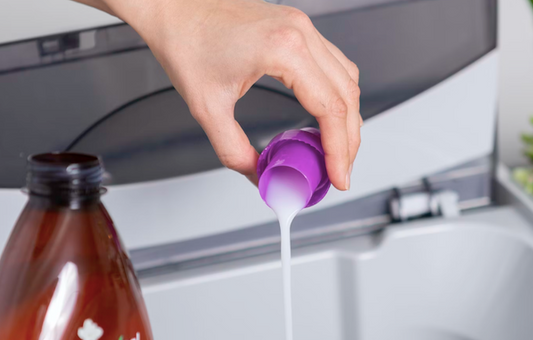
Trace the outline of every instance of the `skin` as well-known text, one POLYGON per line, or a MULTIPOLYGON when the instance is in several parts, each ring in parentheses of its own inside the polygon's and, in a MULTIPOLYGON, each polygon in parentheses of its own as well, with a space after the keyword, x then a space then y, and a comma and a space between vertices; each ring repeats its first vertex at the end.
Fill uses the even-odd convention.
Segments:
POLYGON ((114 15, 129 24, 142 36, 178 91, 187 103, 192 114, 204 130, 223 165, 244 175, 257 185, 256 167, 258 155, 234 117, 234 108, 236 103, 258 79, 265 75, 275 78, 294 91, 297 98, 304 108, 318 120, 322 135, 322 143, 325 151, 327 172, 333 185, 340 190, 349 190, 351 169, 360 145, 360 128, 363 122, 359 112, 359 69, 341 51, 318 32, 307 15, 295 8, 267 3, 261 0, 76 0, 114 15))

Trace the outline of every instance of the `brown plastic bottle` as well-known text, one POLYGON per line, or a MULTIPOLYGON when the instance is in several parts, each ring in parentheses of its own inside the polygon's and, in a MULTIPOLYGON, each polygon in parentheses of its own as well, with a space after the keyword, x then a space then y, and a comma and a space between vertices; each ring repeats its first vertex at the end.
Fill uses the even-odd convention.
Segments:
POLYGON ((0 261, 0 339, 8 340, 152 340, 152 335, 142 295, 130 261, 117 234, 112 221, 100 199, 103 168, 98 158, 88 155, 69 153, 53 153, 29 157, 29 170, 26 190, 29 195, 29 200, 14 228, 0 261))

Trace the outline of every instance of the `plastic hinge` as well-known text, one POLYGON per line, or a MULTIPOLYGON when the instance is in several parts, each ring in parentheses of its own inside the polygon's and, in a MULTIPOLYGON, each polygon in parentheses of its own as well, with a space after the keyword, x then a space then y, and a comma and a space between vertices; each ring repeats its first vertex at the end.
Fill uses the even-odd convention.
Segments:
POLYGON ((460 215, 459 200, 459 195, 455 192, 450 190, 432 191, 429 190, 424 192, 419 192, 407 194, 401 194, 398 190, 396 197, 392 198, 390 202, 390 212, 394 221, 405 221, 428 216, 442 216, 446 218, 452 218, 460 215))

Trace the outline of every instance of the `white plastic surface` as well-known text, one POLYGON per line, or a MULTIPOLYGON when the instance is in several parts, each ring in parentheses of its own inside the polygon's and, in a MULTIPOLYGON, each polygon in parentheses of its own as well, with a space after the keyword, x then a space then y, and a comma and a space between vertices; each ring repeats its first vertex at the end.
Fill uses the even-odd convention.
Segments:
MULTIPOLYGON (((295 331, 295 340, 503 340, 533 340, 533 234, 531 226, 512 208, 498 208, 452 220, 422 221, 389 228, 382 237, 365 236, 297 250, 295 254, 293 279, 295 331)), ((262 340, 283 339, 283 322, 281 270, 278 256, 272 255, 178 273, 143 281, 142 286, 156 339, 235 340, 262 340)))
POLYGON ((114 24, 123 22, 117 18, 95 9, 75 2, 70 0, 2 0, 0 3, 0 44, 15 41, 78 30, 114 24))

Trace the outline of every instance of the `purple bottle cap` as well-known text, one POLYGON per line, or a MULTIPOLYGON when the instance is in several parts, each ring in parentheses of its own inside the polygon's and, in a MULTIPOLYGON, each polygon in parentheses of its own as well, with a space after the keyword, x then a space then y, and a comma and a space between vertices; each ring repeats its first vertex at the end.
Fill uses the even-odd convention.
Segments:
POLYGON ((314 128, 305 128, 298 130, 291 130, 281 133, 274 137, 260 155, 257 166, 257 172, 259 180, 259 191, 262 198, 266 203, 266 196, 268 187, 272 174, 272 170, 279 167, 286 167, 291 168, 299 172, 307 181, 311 194, 307 201, 306 207, 313 206, 322 200, 329 190, 331 183, 327 174, 325 165, 324 152, 321 142, 319 130, 314 128))

